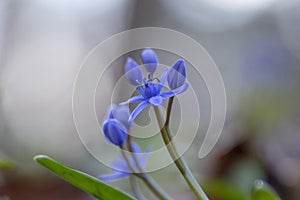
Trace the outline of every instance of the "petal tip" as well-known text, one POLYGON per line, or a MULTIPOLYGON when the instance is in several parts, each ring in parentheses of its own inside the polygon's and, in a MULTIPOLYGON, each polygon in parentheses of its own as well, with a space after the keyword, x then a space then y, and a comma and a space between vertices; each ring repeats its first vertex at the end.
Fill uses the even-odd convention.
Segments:
POLYGON ((125 63, 124 68, 125 73, 126 77, 131 84, 136 86, 142 81, 143 75, 142 77, 142 72, 138 65, 136 61, 130 57, 128 57, 125 63))
POLYGON ((142 51, 141 56, 142 60, 144 65, 145 65, 146 70, 151 73, 154 73, 156 71, 158 60, 157 56, 155 52, 155 51, 150 48, 146 48, 142 51))

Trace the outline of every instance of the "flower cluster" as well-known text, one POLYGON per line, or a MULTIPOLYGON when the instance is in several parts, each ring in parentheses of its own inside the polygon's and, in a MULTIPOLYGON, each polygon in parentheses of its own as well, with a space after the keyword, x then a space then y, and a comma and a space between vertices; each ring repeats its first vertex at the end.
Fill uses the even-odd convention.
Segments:
POLYGON ((184 60, 180 59, 175 62, 171 68, 165 68, 160 78, 153 78, 153 75, 156 70, 158 62, 157 57, 155 53, 152 49, 145 49, 141 55, 143 63, 146 69, 149 73, 148 78, 142 77, 142 72, 138 65, 136 61, 131 58, 128 58, 125 65, 125 74, 127 78, 130 83, 136 86, 140 94, 139 96, 131 97, 128 101, 121 103, 122 105, 137 102, 141 102, 133 111, 129 117, 129 121, 132 122, 141 111, 149 105, 158 106, 162 105, 164 99, 174 96, 183 92, 187 89, 189 85, 186 81, 186 72, 184 60), (166 80, 171 90, 163 92, 162 91, 166 80))
MULTIPOLYGON (((118 106, 114 105, 109 108, 107 115, 103 123, 102 128, 105 137, 109 142, 122 148, 125 141, 127 140, 129 131, 133 121, 148 105, 159 106, 163 104, 164 99, 172 97, 185 91, 189 85, 186 80, 186 69, 184 60, 180 59, 175 62, 171 67, 166 67, 160 77, 158 78, 154 76, 158 65, 158 57, 152 49, 146 48, 141 52, 141 58, 144 66, 149 74, 145 77, 143 75, 139 65, 135 60, 129 57, 126 61, 124 68, 126 78, 128 79, 129 83, 135 86, 139 92, 140 95, 131 98, 125 102, 122 103, 118 106), (129 103, 141 102, 130 114, 128 106, 129 103), (166 82, 170 88, 164 92, 164 89, 166 82)), ((128 176, 129 167, 122 156, 120 161, 114 161, 111 163, 114 173, 100 176, 101 180, 109 181, 128 176)), ((142 152, 138 144, 133 142, 131 143, 133 154, 142 152)), ((138 158, 138 162, 143 169, 145 167, 146 159, 144 158, 138 158)), ((133 160, 132 156, 128 158, 128 160, 134 170, 137 167, 133 160)))
MULTIPOLYGON (((113 170, 114 171, 110 174, 107 174, 99 176, 99 179, 103 181, 113 181, 118 179, 127 177, 131 175, 129 166, 128 166, 126 161, 123 155, 121 153, 120 158, 120 160, 111 162, 111 166, 113 170)), ((134 155, 137 156, 138 159, 137 159, 141 168, 143 169, 146 167, 147 161, 147 157, 144 155, 138 155, 141 153, 149 153, 151 150, 151 148, 149 147, 143 152, 138 144, 134 142, 131 143, 133 154, 129 155, 128 159, 130 164, 135 171, 139 171, 139 168, 136 163, 133 157, 134 155)))

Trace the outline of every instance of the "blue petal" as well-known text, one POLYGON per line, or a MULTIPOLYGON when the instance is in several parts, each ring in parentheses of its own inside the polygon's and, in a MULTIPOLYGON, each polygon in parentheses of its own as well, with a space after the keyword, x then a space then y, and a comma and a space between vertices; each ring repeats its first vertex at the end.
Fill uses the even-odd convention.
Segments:
POLYGON ((161 93, 160 96, 164 98, 168 98, 174 96, 183 92, 189 87, 189 85, 186 81, 183 85, 178 88, 177 88, 173 90, 161 93))
MULTIPOLYGON (((114 169, 118 169, 116 170, 121 171, 125 173, 132 173, 131 168, 127 165, 127 161, 126 160, 122 154, 120 154, 120 160, 118 161, 113 161, 112 160, 111 165, 114 169)), ((127 157, 129 162, 131 166, 132 168, 133 166, 134 171, 138 171, 138 169, 137 169, 135 161, 132 155, 132 153, 128 153, 128 157, 127 157)))
MULTIPOLYGON (((139 164, 142 168, 142 169, 146 167, 147 161, 147 159, 148 155, 146 154, 141 154, 143 153, 140 147, 137 143, 133 142, 131 143, 134 154, 134 155, 136 158, 139 164)), ((151 147, 147 147, 146 151, 145 152, 145 153, 149 153, 152 149, 151 147)), ((134 163, 131 165, 135 167, 133 168, 137 168, 138 171, 138 168, 136 166, 136 164, 134 160, 132 162, 134 163)), ((133 156, 129 157, 132 158, 132 157, 133 156)))
POLYGON ((115 181, 122 178, 126 177, 130 175, 129 173, 125 173, 116 171, 112 172, 114 173, 102 175, 98 177, 101 181, 107 181, 105 182, 111 181, 115 181))
POLYGON ((147 146, 147 147, 144 153, 150 153, 152 151, 152 147, 151 146, 147 146))
POLYGON ((140 102, 146 99, 142 96, 135 96, 133 97, 128 100, 124 102, 120 103, 120 105, 124 105, 137 102, 140 102))
POLYGON ((146 98, 151 98, 149 97, 156 96, 158 93, 159 95, 158 90, 158 85, 150 82, 146 84, 145 85, 144 93, 146 98))
POLYGON ((167 78, 168 83, 169 87, 173 90, 183 85, 186 79, 186 69, 184 60, 180 59, 174 63, 172 67, 169 71, 167 78))
POLYGON ((140 94, 145 98, 147 98, 145 93, 145 89, 141 86, 140 86, 137 88, 140 94))
POLYGON ((134 85, 139 85, 139 83, 141 83, 143 78, 141 69, 139 67, 136 61, 129 57, 130 58, 127 58, 124 68, 126 77, 131 84, 134 85))
POLYGON ((141 149, 139 145, 136 143, 135 142, 131 142, 132 151, 133 151, 130 157, 130 160, 132 160, 132 165, 136 171, 139 171, 139 168, 136 166, 136 162, 133 158, 133 156, 135 156, 137 161, 140 166, 142 166, 142 162, 140 161, 139 154, 141 153, 141 149))
POLYGON ((117 119, 118 121, 128 129, 129 129, 131 125, 128 120, 130 115, 130 111, 128 107, 129 106, 122 105, 120 106, 115 106, 111 111, 113 118, 117 119))
POLYGON ((145 65, 147 71, 153 74, 156 70, 158 61, 156 54, 152 49, 148 48, 146 48, 146 50, 145 48, 141 54, 141 57, 144 65, 145 65))
POLYGON ((120 146, 124 143, 127 138, 127 131, 125 127, 119 121, 115 119, 107 119, 109 120, 105 120, 103 123, 102 129, 105 136, 110 142, 118 146, 120 146))
POLYGON ((131 142, 131 146, 134 153, 141 153, 142 152, 140 146, 135 142, 131 142))
POLYGON ((148 146, 145 151, 143 155, 139 155, 138 159, 140 164, 143 169, 146 168, 147 163, 148 159, 148 152, 149 154, 152 150, 153 149, 149 146, 148 146))
POLYGON ((113 104, 111 105, 110 106, 108 109, 105 119, 113 119, 114 118, 113 115, 112 111, 116 108, 116 105, 113 104))
POLYGON ((160 92, 164 85, 166 81, 169 69, 167 68, 165 68, 159 80, 161 81, 158 83, 158 92, 160 92))
POLYGON ((118 171, 127 173, 131 172, 129 167, 128 166, 126 161, 123 156, 122 154, 121 156, 121 160, 113 161, 111 163, 111 167, 114 171, 118 171))
POLYGON ((129 121, 132 122, 137 116, 141 111, 149 105, 149 102, 148 101, 144 101, 140 103, 132 112, 129 118, 129 121))
POLYGON ((152 105, 157 106, 161 105, 163 102, 163 98, 160 96, 153 96, 155 97, 151 97, 149 100, 149 101, 152 105))

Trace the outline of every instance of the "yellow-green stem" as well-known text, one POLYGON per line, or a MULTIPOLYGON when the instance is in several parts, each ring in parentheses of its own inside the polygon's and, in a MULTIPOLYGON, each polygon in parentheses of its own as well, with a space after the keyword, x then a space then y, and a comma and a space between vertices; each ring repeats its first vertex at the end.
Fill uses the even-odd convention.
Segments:
POLYGON ((156 116, 159 126, 161 130, 161 134, 164 142, 172 159, 187 183, 195 195, 199 200, 208 200, 208 198, 194 177, 191 172, 189 168, 183 158, 179 156, 178 152, 175 145, 172 142, 172 140, 173 136, 169 127, 169 123, 172 104, 174 100, 170 98, 170 101, 167 110, 167 117, 165 125, 163 123, 162 117, 160 112, 159 107, 154 106, 154 108, 156 116))
MULTIPOLYGON (((148 187, 158 198, 162 200, 166 200, 171 199, 167 193, 150 177, 147 174, 143 173, 142 169, 137 160, 134 154, 134 152, 132 152, 132 147, 129 139, 129 143, 127 143, 129 150, 130 151, 131 151, 133 157, 136 163, 137 167, 139 171, 135 171, 127 156, 123 147, 121 149, 122 156, 123 156, 129 168, 133 175, 134 175, 141 179, 148 187)), ((127 137, 130 138, 130 135, 127 137)))

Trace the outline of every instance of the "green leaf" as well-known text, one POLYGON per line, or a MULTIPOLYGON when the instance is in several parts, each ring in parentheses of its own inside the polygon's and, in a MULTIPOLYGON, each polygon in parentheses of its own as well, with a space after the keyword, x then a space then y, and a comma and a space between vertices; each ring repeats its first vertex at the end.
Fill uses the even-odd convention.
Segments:
POLYGON ((214 199, 231 200, 248 200, 248 194, 244 193, 242 190, 232 183, 225 180, 212 179, 210 180, 206 180, 202 186, 205 191, 206 191, 208 195, 214 199))
POLYGON ((15 165, 14 164, 11 160, 5 159, 1 159, 0 157, 0 169, 7 170, 11 170, 15 169, 15 165))
POLYGON ((114 188, 95 178, 89 175, 79 171, 70 168, 62 164, 47 156, 43 155, 34 156, 34 160, 42 165, 47 168, 55 174, 61 178, 95 197, 100 200, 133 200, 134 198, 114 188))
POLYGON ((269 185, 261 180, 256 180, 254 184, 253 191, 252 190, 251 200, 280 200, 280 198, 274 189, 269 185))

